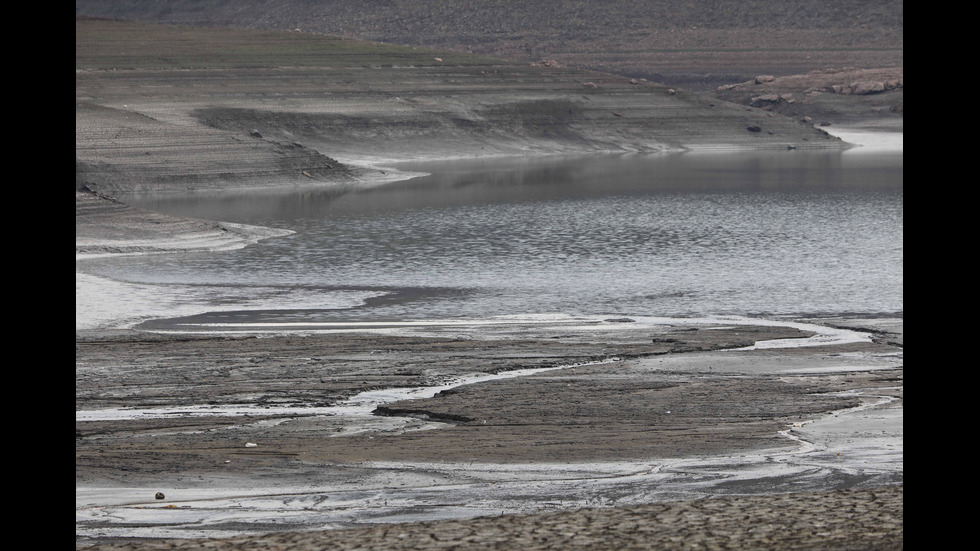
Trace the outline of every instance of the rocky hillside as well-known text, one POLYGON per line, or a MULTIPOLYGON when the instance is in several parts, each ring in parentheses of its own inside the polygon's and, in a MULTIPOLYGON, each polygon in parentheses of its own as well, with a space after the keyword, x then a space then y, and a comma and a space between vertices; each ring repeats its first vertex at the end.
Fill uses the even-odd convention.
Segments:
POLYGON ((834 123, 867 124, 901 130, 904 111, 904 84, 902 67, 896 68, 860 69, 851 68, 816 70, 804 74, 779 77, 761 75, 745 82, 720 86, 715 92, 715 97, 727 101, 746 105, 785 115, 823 126, 828 126, 834 123))
POLYGON ((531 3, 506 0, 395 0, 380 2, 351 2, 343 0, 171 0, 165 3, 141 0, 76 0, 76 14, 200 26, 223 26, 258 29, 298 30, 392 43, 480 53, 516 61, 552 63, 604 71, 693 90, 711 90, 722 85, 744 82, 758 75, 785 76, 829 68, 854 67, 864 69, 901 66, 903 58, 903 2, 899 0, 823 0, 747 0, 736 2, 720 0, 539 0, 531 3))

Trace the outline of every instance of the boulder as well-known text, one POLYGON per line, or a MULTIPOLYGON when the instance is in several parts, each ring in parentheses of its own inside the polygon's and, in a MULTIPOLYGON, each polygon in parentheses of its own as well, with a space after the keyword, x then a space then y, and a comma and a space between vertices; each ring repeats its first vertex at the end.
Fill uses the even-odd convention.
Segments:
POLYGON ((884 92, 886 88, 884 83, 877 81, 861 81, 850 84, 851 93, 857 95, 864 95, 884 92))
POLYGON ((782 98, 779 94, 765 94, 751 98, 750 104, 755 107, 760 107, 774 104, 779 103, 782 98))

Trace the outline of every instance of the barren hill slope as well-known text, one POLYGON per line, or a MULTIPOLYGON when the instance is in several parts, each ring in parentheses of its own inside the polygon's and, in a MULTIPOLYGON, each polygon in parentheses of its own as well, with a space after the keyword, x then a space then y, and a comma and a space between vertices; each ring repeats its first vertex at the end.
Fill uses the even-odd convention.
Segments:
POLYGON ((284 0, 269 3, 261 0, 173 0, 166 3, 116 0, 76 0, 76 14, 203 26, 222 26, 259 29, 299 30, 385 42, 480 53, 517 61, 553 60, 565 65, 599 70, 695 90, 711 90, 718 86, 745 81, 759 74, 783 76, 828 68, 855 67, 865 69, 902 66, 904 13, 902 0, 826 0, 818 3, 804 0, 748 0, 739 2, 679 0, 610 0, 596 3, 588 0, 540 0, 535 2, 450 0, 398 0, 371 2, 284 0))
POLYGON ((281 185, 348 184, 363 174, 360 161, 548 153, 620 152, 743 147, 755 148, 842 147, 819 128, 757 109, 741 107, 650 82, 572 68, 542 67, 468 54, 396 46, 296 32, 183 27, 79 18, 76 22, 76 183, 104 193, 131 190, 176 190, 281 185))

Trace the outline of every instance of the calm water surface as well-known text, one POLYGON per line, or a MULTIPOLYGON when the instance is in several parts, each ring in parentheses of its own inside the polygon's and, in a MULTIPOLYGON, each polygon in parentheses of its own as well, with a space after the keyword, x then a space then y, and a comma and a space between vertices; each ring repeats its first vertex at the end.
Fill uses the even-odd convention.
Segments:
POLYGON ((174 214, 292 229, 295 235, 269 240, 238 251, 104 260, 86 265, 90 273, 123 281, 202 291, 207 303, 194 321, 306 321, 415 319, 531 314, 691 316, 717 314, 745 315, 903 312, 903 155, 787 151, 763 154, 695 154, 438 163, 401 168, 431 174, 374 189, 123 198, 132 204, 174 214), (374 297, 359 308, 335 309, 324 297, 352 289, 374 297), (241 298, 251 287, 262 292, 260 306, 241 298), (223 312, 205 313, 209 305, 221 305, 223 312))

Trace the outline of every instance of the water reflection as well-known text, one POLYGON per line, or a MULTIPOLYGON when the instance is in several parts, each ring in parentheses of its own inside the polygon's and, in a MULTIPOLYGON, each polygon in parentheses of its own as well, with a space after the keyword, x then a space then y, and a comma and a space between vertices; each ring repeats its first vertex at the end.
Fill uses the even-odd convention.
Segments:
POLYGON ((125 202, 153 210, 182 216, 246 223, 282 222, 306 218, 344 216, 428 208, 441 209, 464 205, 548 201, 620 195, 638 195, 662 193, 721 193, 739 191, 785 191, 878 190, 902 189, 903 156, 886 153, 850 156, 835 152, 790 152, 720 154, 716 153, 651 154, 533 158, 508 158, 401 164, 390 168, 430 174, 387 185, 362 189, 352 185, 297 190, 293 189, 252 191, 202 192, 186 195, 164 194, 138 194, 121 196, 125 202))
POLYGON ((180 215, 289 228, 296 234, 229 253, 110 260, 95 273, 127 281, 190 285, 274 286, 286 296, 314 289, 332 293, 345 289, 384 293, 389 298, 344 311, 293 307, 288 313, 269 305, 263 315, 242 311, 234 315, 271 323, 278 319, 406 319, 547 313, 663 315, 784 314, 903 311, 903 250, 902 155, 788 151, 769 153, 637 155, 534 159, 499 159, 403 165, 395 168, 431 174, 378 187, 128 198, 132 204, 180 215))

